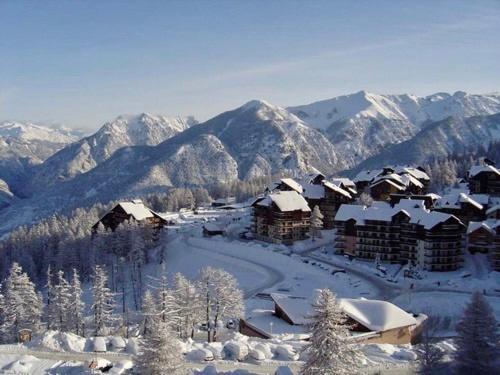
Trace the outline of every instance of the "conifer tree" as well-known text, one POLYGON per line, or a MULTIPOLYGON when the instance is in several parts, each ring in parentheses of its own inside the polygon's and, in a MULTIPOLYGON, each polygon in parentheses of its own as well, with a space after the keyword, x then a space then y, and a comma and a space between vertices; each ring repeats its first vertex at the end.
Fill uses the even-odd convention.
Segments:
POLYGON ((111 321, 114 305, 114 298, 113 294, 107 285, 107 276, 105 271, 98 264, 95 268, 92 290, 93 296, 93 303, 92 308, 94 316, 94 323, 95 327, 94 336, 100 336, 105 335, 107 327, 111 321))
POLYGON ((156 330, 158 323, 159 319, 159 315, 157 307, 157 302, 154 297, 149 288, 144 294, 142 305, 142 333, 144 336, 148 336, 152 334, 156 330))
POLYGON ((197 289, 195 284, 179 273, 174 274, 173 295, 178 313, 179 317, 179 325, 178 330, 181 338, 193 338, 195 325, 202 319, 201 308, 201 303, 197 289))
POLYGON ((309 317, 310 321, 308 325, 311 335, 309 343, 304 348, 307 358, 300 372, 301 375, 311 375, 352 374, 358 365, 359 357, 357 350, 347 340, 349 333, 348 327, 346 324, 347 319, 338 303, 334 294, 328 289, 323 289, 319 291, 318 297, 313 307, 313 314, 309 317))
POLYGON ((499 338, 497 322, 492 309, 483 295, 476 291, 472 296, 464 311, 461 319, 456 327, 457 335, 456 341, 457 349, 455 356, 455 372, 460 375, 481 374, 493 374, 497 369, 495 365, 500 357, 500 352, 498 342, 499 338))
POLYGON ((312 237, 313 241, 316 237, 321 237, 321 232, 320 232, 323 227, 323 220, 324 216, 323 215, 320 211, 319 207, 315 205, 311 214, 310 223, 312 237))
POLYGON ((168 325, 168 324, 160 321, 156 329, 149 335, 144 338, 142 352, 136 359, 136 364, 135 373, 143 375, 178 375, 185 374, 186 370, 182 368, 184 362, 180 344, 168 325))
POLYGON ((83 292, 81 286, 80 278, 78 273, 76 269, 73 269, 73 274, 71 282, 70 295, 69 301, 70 301, 68 310, 69 314, 68 328, 78 335, 84 336, 84 326, 83 317, 85 304, 82 300, 82 296, 83 292))
POLYGON ((28 276, 17 263, 13 263, 10 270, 9 275, 4 285, 3 298, 3 308, 4 314, 3 318, 2 333, 1 335, 7 342, 15 340, 20 329, 30 329, 35 333, 39 331, 41 321, 40 321, 43 311, 43 301, 39 293, 36 292, 34 283, 30 280, 28 276))

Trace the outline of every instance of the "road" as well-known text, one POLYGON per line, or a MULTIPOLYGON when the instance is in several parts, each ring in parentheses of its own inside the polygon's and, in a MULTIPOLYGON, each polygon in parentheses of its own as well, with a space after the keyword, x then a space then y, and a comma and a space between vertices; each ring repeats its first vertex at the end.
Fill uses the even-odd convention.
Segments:
POLYGON ((193 243, 188 236, 184 236, 184 240, 189 246, 197 249, 203 251, 211 253, 216 253, 225 257, 236 259, 241 263, 251 265, 250 267, 257 268, 262 270, 268 275, 267 279, 260 284, 256 286, 249 289, 248 288, 244 289, 244 298, 247 299, 251 298, 257 294, 280 283, 285 280, 285 274, 281 270, 271 267, 268 265, 235 255, 230 255, 224 252, 218 251, 213 248, 206 248, 193 243))

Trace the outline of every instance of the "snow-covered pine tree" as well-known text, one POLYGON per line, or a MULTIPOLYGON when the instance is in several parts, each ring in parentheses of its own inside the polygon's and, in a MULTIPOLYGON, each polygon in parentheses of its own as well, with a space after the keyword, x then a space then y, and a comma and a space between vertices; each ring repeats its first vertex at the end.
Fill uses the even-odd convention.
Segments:
POLYGON ((347 319, 336 299, 335 295, 328 289, 323 289, 319 291, 317 300, 313 305, 313 314, 309 317, 310 321, 308 325, 311 335, 309 343, 303 348, 307 358, 300 372, 301 375, 331 375, 352 374, 358 365, 359 361, 359 355, 356 349, 347 340, 349 333, 348 326, 345 325, 347 319))
POLYGON ((156 329, 149 335, 144 338, 142 352, 135 360, 136 365, 134 371, 135 373, 143 375, 162 375, 166 374, 173 375, 180 375, 186 373, 186 369, 182 369, 184 361, 180 343, 172 332, 168 324, 160 321, 156 329))
POLYGON ((179 273, 174 274, 173 293, 175 304, 178 311, 179 319, 179 328, 178 328, 181 338, 193 338, 195 326, 202 318, 201 310, 202 308, 200 298, 195 284, 179 273))
POLYGON ((64 272, 61 270, 59 270, 56 275, 56 281, 53 287, 54 291, 51 303, 52 307, 51 310, 54 316, 50 316, 52 323, 52 328, 64 332, 69 330, 68 322, 69 320, 69 311, 71 295, 70 286, 66 279, 64 277, 64 272))
POLYGON ((2 331, 1 335, 7 343, 16 340, 17 334, 20 329, 30 329, 35 333, 39 331, 41 322, 40 320, 43 313, 43 301, 40 295, 35 291, 35 286, 31 281, 28 276, 17 263, 13 263, 10 270, 9 275, 5 282, 3 294, 4 298, 4 313, 2 331))
POLYGON ((143 296, 142 307, 142 333, 144 336, 148 336, 152 334, 156 330, 158 323, 159 319, 159 315, 157 307, 157 302, 149 289, 147 289, 143 296))
POLYGON ((82 296, 83 292, 81 286, 80 278, 78 273, 76 269, 73 269, 73 274, 71 282, 70 295, 70 302, 68 310, 69 315, 68 328, 78 335, 84 336, 84 324, 83 317, 85 304, 82 300, 82 296))
POLYGON ((53 275, 50 263, 47 268, 47 273, 46 275, 47 279, 45 287, 47 291, 47 296, 46 311, 45 318, 47 322, 47 329, 50 330, 53 328, 53 323, 56 315, 55 310, 53 303, 55 291, 53 287, 53 275))
POLYGON ((321 236, 321 229, 323 229, 323 219, 324 217, 320 210, 318 206, 316 204, 316 207, 315 205, 311 214, 310 223, 311 232, 313 241, 318 237, 319 239, 321 236))
POLYGON ((107 327, 111 321, 114 305, 114 298, 113 294, 107 285, 107 276, 105 271, 98 265, 96 265, 94 275, 92 288, 93 298, 93 303, 92 308, 94 315, 94 323, 95 327, 94 336, 100 336, 105 335, 107 327))
POLYGON ((497 322, 492 309, 483 295, 476 291, 472 296, 464 311, 461 319, 456 327, 457 335, 456 341, 457 349, 455 356, 455 372, 460 375, 481 374, 492 374, 497 372, 496 363, 500 357, 500 352, 498 342, 499 338, 497 322))

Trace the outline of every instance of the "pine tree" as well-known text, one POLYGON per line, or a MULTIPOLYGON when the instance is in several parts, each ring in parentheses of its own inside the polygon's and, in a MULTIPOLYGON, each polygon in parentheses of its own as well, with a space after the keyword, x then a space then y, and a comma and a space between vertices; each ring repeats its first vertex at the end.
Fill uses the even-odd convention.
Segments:
POLYGON ((98 265, 95 267, 94 278, 92 287, 93 301, 92 309, 94 314, 95 336, 101 336, 106 334, 106 328, 111 320, 114 307, 114 297, 107 285, 107 276, 105 271, 98 265))
POLYGON ((455 357, 455 369, 457 374, 492 374, 496 372, 495 362, 500 358, 500 353, 498 343, 499 337, 497 323, 492 309, 483 295, 476 291, 472 296, 471 301, 467 304, 462 317, 456 327, 457 335, 456 341, 457 349, 455 357))
POLYGON ((85 304, 82 300, 82 296, 83 292, 81 286, 79 275, 76 269, 74 269, 71 283, 70 296, 69 300, 70 302, 68 310, 69 315, 68 328, 78 335, 84 336, 84 327, 83 316, 85 304))
POLYGON ((13 263, 4 286, 3 301, 3 308, 4 312, 2 330, 2 336, 6 342, 15 340, 20 329, 29 329, 36 333, 40 328, 41 318, 43 311, 43 301, 40 295, 35 291, 35 286, 31 281, 28 276, 17 263, 13 263))
POLYGON ((149 289, 144 293, 142 304, 142 332, 144 336, 148 336, 152 334, 156 330, 159 320, 159 315, 157 307, 157 302, 153 296, 153 295, 149 289))
POLYGON ((53 328, 57 330, 64 331, 69 330, 68 324, 69 318, 69 310, 71 295, 70 286, 66 279, 64 278, 64 274, 62 270, 57 272, 56 283, 53 288, 54 290, 53 297, 51 305, 53 306, 52 310, 53 316, 50 316, 52 323, 53 328))
POLYGON ((320 210, 318 206, 314 206, 311 216, 310 220, 310 224, 312 237, 313 241, 316 237, 321 237, 321 230, 323 227, 323 219, 324 217, 320 210))
POLYGON ((319 295, 317 300, 313 306, 314 313, 309 317, 310 321, 308 327, 311 333, 310 341, 304 348, 307 358, 301 370, 300 374, 305 375, 311 375, 352 374, 358 363, 358 352, 347 340, 349 333, 348 328, 345 324, 347 319, 341 308, 336 300, 335 295, 328 289, 319 290, 319 295))
POLYGON ((135 362, 136 364, 135 373, 143 375, 165 375, 163 374, 176 375, 185 374, 186 370, 182 368, 184 362, 180 344, 171 331, 167 323, 160 322, 157 328, 153 331, 151 335, 146 336, 143 343, 142 354, 137 357, 135 362))

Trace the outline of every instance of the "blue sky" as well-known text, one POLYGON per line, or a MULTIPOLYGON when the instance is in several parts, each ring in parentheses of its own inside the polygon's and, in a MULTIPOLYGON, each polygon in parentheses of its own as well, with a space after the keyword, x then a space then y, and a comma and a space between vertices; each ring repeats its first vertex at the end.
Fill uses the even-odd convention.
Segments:
POLYGON ((302 104, 364 89, 381 93, 412 93, 424 95, 439 91, 462 90, 473 93, 500 92, 500 1, 272 1, 208 1, 38 1, 2 0, 0 8, 0 120, 14 119, 50 123, 93 129, 120 114, 146 112, 170 115, 193 115, 202 120, 257 98, 282 106, 302 104))

